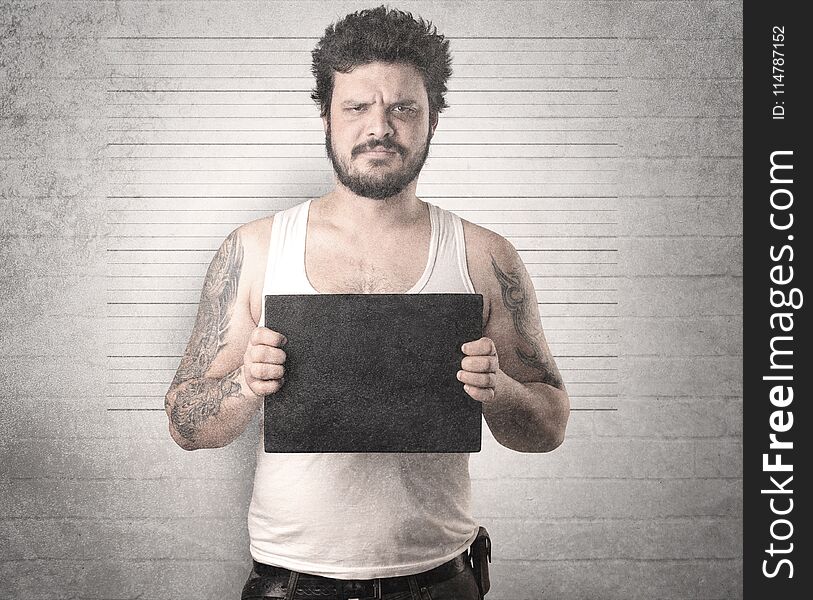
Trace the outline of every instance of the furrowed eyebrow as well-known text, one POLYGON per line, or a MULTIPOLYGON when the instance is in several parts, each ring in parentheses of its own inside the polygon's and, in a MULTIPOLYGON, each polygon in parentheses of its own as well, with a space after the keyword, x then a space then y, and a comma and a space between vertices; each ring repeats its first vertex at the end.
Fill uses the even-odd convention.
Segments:
MULTIPOLYGON (((388 106, 396 106, 417 107, 419 102, 413 100, 404 100, 400 101, 391 102, 388 106)), ((373 103, 362 101, 346 100, 341 103, 341 106, 347 107, 356 106, 369 106, 373 103)))

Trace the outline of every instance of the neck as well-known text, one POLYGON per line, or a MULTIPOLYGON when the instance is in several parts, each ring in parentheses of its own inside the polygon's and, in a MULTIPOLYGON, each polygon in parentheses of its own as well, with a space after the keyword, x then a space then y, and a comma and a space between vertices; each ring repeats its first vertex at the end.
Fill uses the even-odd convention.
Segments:
POLYGON ((336 224, 340 224, 353 229, 369 229, 409 224, 422 217, 425 211, 423 203, 415 194, 416 182, 411 183, 397 195, 383 199, 373 199, 357 195, 338 182, 334 190, 319 200, 320 210, 336 224))

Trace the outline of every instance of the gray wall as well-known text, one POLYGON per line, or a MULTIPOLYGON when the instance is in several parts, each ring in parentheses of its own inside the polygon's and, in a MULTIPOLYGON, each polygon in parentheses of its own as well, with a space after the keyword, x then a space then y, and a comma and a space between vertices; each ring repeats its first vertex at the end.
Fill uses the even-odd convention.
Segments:
MULTIPOLYGON (((487 437, 483 452, 471 458, 476 514, 495 539, 492 600, 654 598, 717 600, 742 597, 741 580, 741 229, 741 3, 737 2, 405 2, 397 4, 434 20, 451 39, 458 69, 419 194, 506 235, 520 250, 536 282, 543 322, 574 399, 567 443, 549 455, 523 455, 500 448, 487 437), (528 160, 506 155, 507 143, 521 143, 528 160)), ((167 436, 160 400, 188 333, 205 264, 219 241, 236 223, 297 203, 297 196, 319 193, 329 185, 317 121, 307 99, 306 51, 330 20, 366 5, 350 2, 4 2, 0 11, 0 196, 2 220, 2 379, 0 509, 0 598, 63 598, 236 598, 248 570, 245 514, 251 487, 256 425, 227 449, 183 453, 167 436), (253 60, 271 49, 281 61, 253 60), (290 60, 293 66, 252 65, 290 60)))

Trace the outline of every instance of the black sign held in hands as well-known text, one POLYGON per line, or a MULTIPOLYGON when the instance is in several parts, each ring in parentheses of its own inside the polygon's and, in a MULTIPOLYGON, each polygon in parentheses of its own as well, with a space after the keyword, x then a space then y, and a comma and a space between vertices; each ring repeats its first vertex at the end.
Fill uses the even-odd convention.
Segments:
POLYGON ((317 295, 274 295, 265 297, 265 326, 287 336, 285 384, 280 391, 266 398, 264 414, 265 452, 477 452, 481 443, 481 404, 469 397, 456 377, 463 356, 461 345, 482 336, 482 296, 478 294, 321 294, 317 295))

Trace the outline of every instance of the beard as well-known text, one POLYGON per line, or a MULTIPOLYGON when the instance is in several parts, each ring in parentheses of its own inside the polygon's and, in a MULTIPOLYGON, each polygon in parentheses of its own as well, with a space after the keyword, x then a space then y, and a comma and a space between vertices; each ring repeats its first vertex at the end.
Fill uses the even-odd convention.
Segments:
POLYGON ((408 154, 407 149, 388 138, 377 139, 355 146, 351 152, 351 160, 365 151, 380 148, 397 151, 404 163, 400 169, 377 174, 375 167, 371 172, 361 172, 352 170, 352 166, 346 162, 333 151, 329 123, 326 132, 326 150, 338 180, 351 191, 359 196, 374 199, 386 199, 398 194, 417 178, 428 156, 431 133, 427 136, 424 147, 410 159, 405 158, 408 154))

